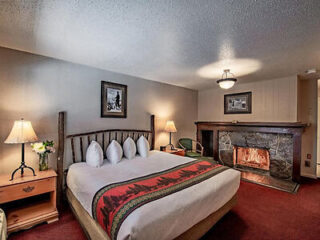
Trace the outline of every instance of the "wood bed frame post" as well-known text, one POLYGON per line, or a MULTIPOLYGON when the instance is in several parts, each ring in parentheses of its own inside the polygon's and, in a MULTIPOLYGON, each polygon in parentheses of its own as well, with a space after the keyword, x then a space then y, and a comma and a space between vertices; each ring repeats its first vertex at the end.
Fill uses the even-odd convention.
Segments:
POLYGON ((63 201, 63 188, 64 172, 63 168, 64 156, 65 135, 65 112, 59 112, 58 125, 58 147, 57 166, 57 170, 58 174, 57 181, 57 203, 58 209, 61 209, 63 201))
POLYGON ((151 129, 150 129, 152 133, 151 132, 152 136, 151 145, 151 150, 154 150, 155 148, 155 115, 151 115, 150 119, 151 123, 151 129))

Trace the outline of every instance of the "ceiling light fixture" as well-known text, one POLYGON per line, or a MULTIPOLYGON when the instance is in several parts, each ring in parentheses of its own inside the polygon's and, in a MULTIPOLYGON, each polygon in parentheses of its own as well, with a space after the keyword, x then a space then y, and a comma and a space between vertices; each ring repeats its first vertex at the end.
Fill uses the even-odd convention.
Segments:
POLYGON ((221 79, 217 80, 218 85, 219 83, 220 88, 227 89, 228 89, 234 86, 234 85, 237 80, 234 76, 235 75, 230 72, 230 69, 225 69, 221 79), (230 75, 232 75, 232 77, 228 77, 228 73, 230 75))

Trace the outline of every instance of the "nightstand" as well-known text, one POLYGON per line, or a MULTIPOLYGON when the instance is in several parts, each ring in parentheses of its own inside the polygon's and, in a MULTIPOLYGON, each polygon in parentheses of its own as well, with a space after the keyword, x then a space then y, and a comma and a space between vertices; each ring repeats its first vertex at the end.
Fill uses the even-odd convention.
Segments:
POLYGON ((185 150, 183 149, 178 148, 174 149, 166 148, 167 149, 163 149, 162 151, 172 154, 178 155, 181 156, 185 156, 185 150))
POLYGON ((43 222, 51 223, 58 220, 58 212, 56 206, 56 187, 57 175, 55 171, 51 169, 46 171, 36 172, 36 176, 34 176, 30 173, 25 173, 24 177, 18 176, 12 181, 9 181, 10 177, 9 175, 0 175, 0 206, 5 212, 7 216, 7 228, 8 234, 20 230, 26 229, 43 222))

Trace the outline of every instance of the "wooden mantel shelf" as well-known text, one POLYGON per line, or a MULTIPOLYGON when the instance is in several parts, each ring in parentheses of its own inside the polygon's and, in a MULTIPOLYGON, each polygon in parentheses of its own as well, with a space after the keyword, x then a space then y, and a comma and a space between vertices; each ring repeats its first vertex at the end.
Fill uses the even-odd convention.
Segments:
POLYGON ((198 121, 194 123, 197 125, 201 124, 202 125, 221 126, 232 126, 251 127, 270 127, 289 128, 304 128, 308 126, 308 124, 299 122, 236 122, 238 123, 226 122, 202 121, 198 121))

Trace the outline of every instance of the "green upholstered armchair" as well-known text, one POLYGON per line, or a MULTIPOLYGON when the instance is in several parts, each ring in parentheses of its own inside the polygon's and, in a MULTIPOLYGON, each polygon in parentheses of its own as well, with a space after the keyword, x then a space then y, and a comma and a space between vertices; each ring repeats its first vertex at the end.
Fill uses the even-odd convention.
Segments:
POLYGON ((178 142, 180 147, 184 149, 186 152, 185 156, 193 158, 198 158, 203 156, 203 146, 198 142, 189 138, 180 138, 178 142), (199 150, 198 151, 198 146, 201 149, 199 150))

